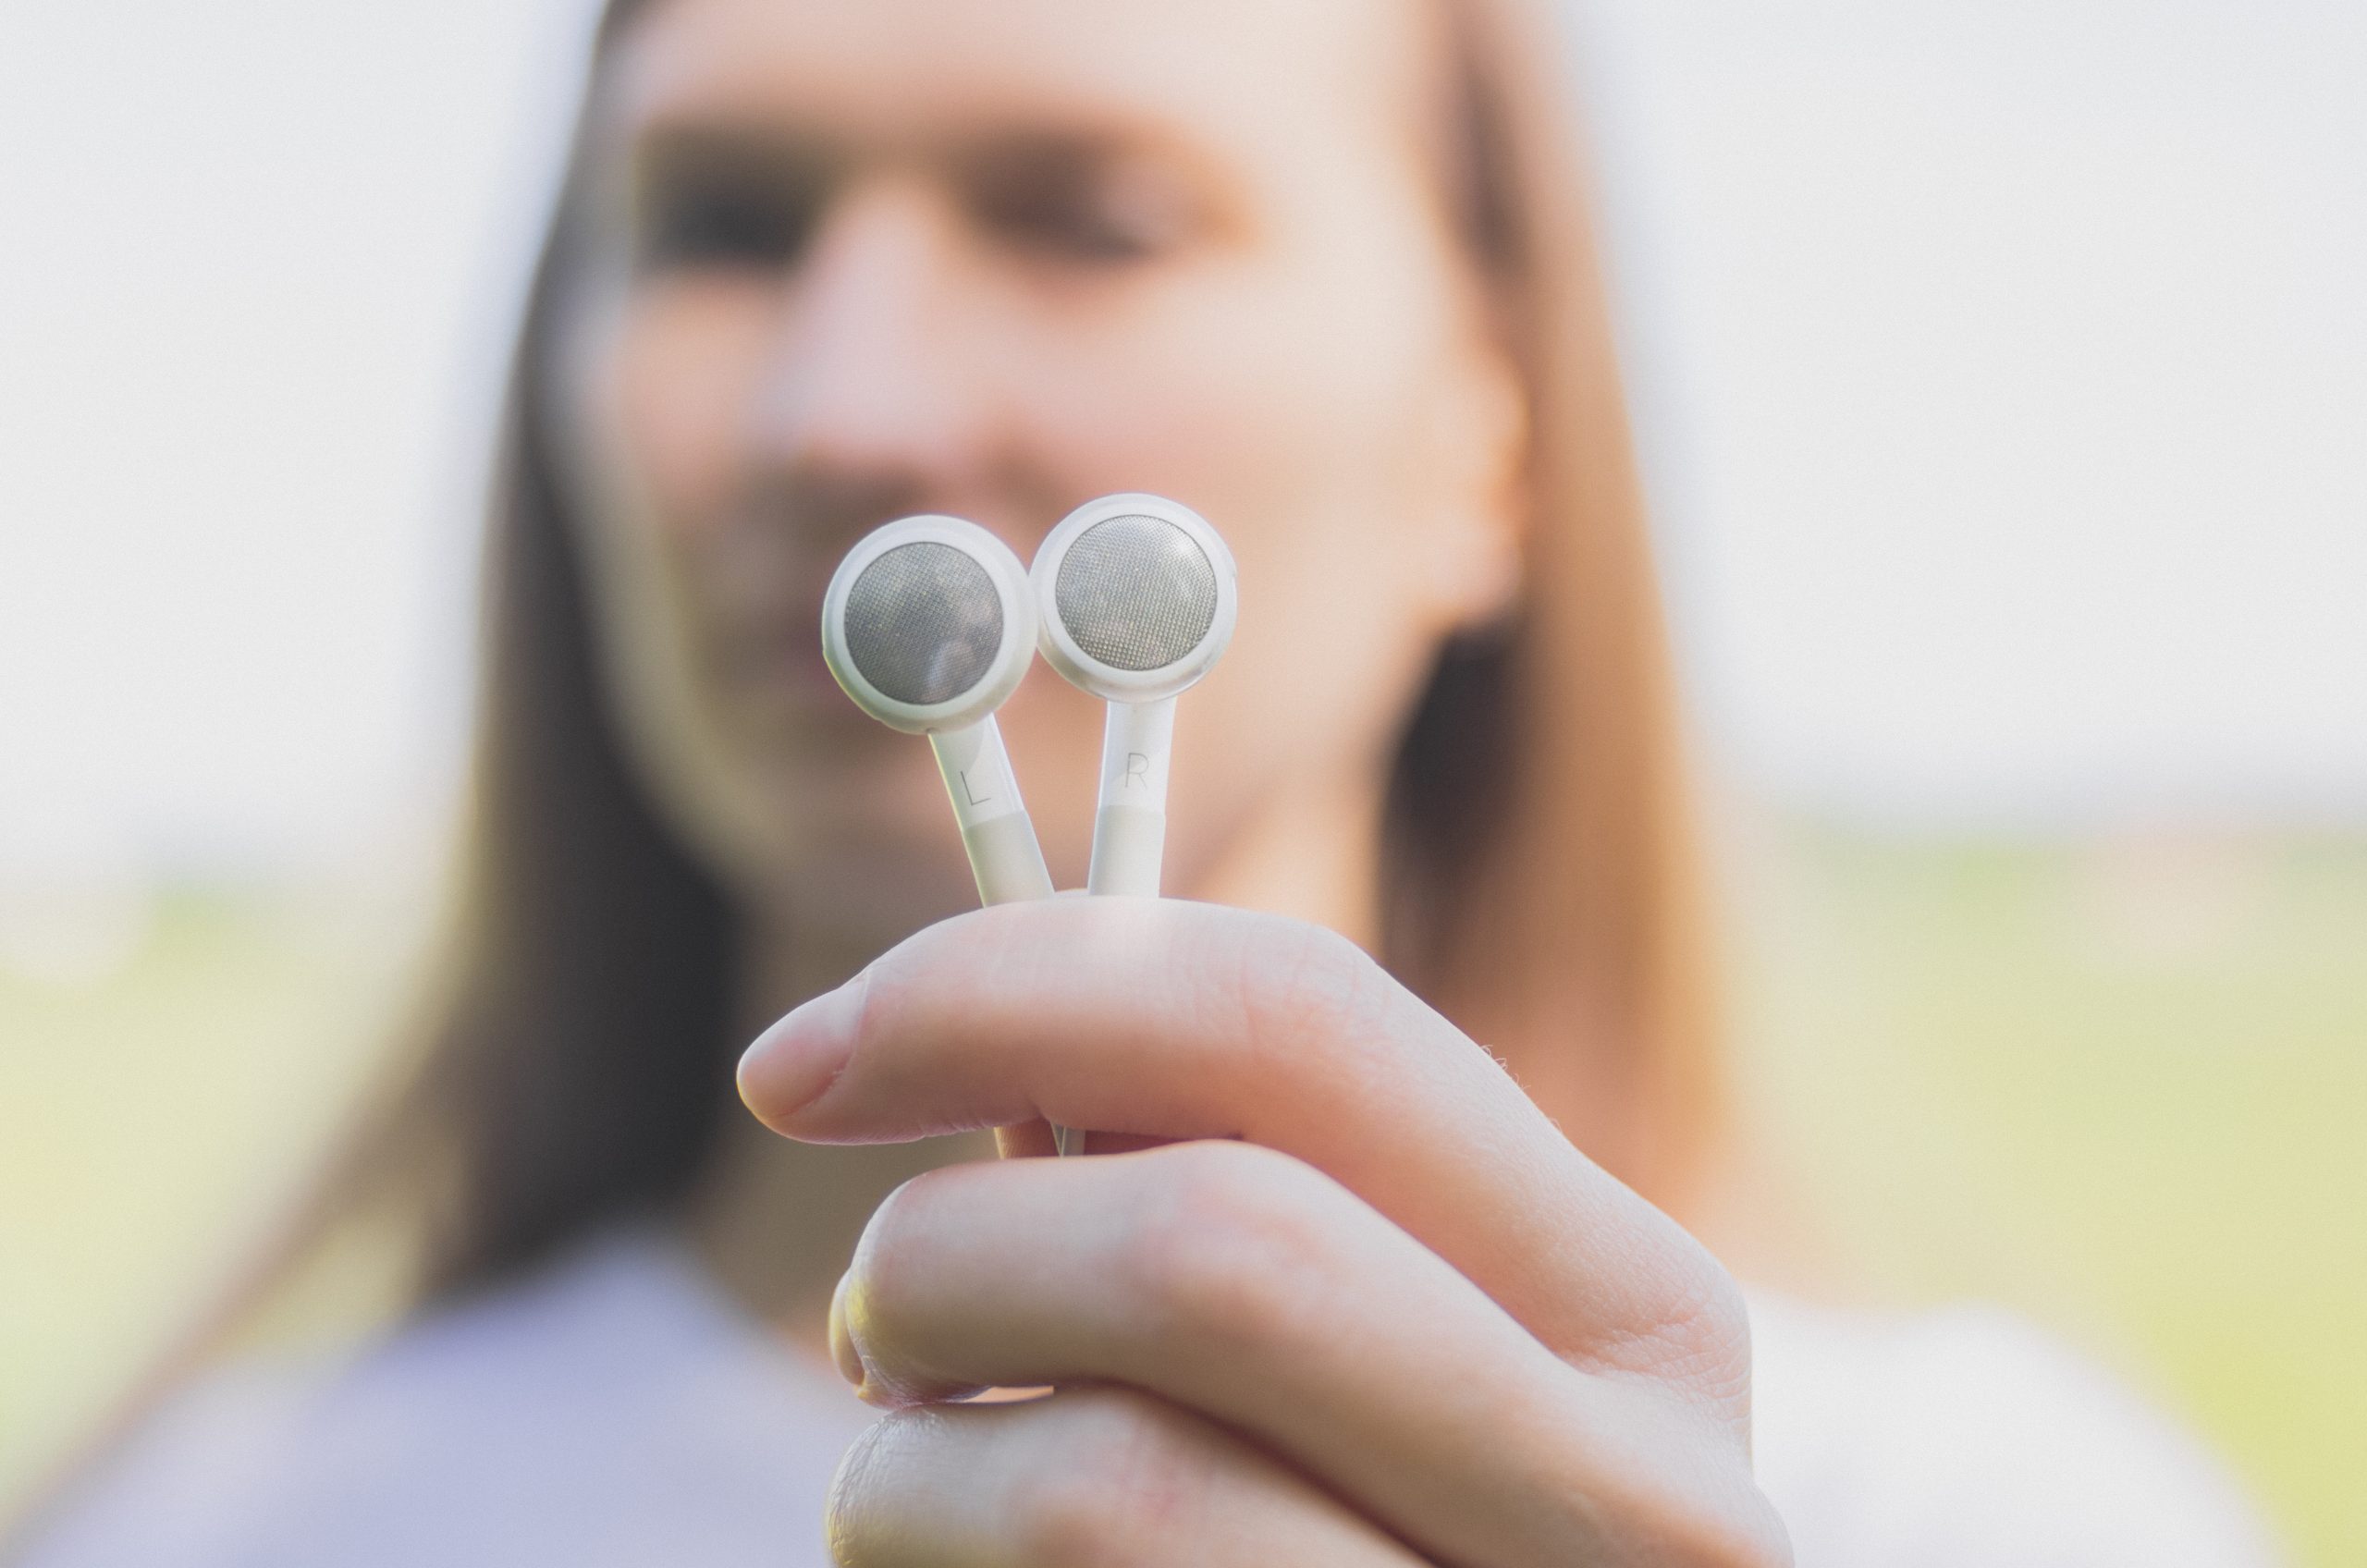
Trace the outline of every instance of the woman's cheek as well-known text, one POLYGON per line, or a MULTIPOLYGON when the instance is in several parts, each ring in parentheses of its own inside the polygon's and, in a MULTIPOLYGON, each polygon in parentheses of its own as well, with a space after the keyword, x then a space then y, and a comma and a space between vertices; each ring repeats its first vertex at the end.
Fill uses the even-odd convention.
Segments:
POLYGON ((741 447, 754 434, 771 312, 767 301, 751 289, 713 283, 692 286, 644 285, 626 297, 615 314, 599 370, 596 406, 613 455, 633 492, 646 498, 659 521, 670 530, 696 530, 728 513, 748 464, 741 447))
POLYGON ((1261 288, 1171 289, 1125 312, 1108 311, 1045 327, 1042 340, 1004 362, 1026 367, 1027 425, 1037 460, 1078 498, 1125 488, 1171 495, 1205 511, 1237 548, 1236 530, 1254 525, 1255 514, 1300 511, 1343 478, 1343 453, 1369 448, 1370 345, 1343 346, 1278 305, 1261 288))
POLYGON ((1328 767, 1362 753, 1394 722, 1395 707, 1428 655, 1392 557, 1421 522, 1413 489, 1404 484, 1409 417, 1439 339, 1441 303, 1400 276, 1325 290, 1296 286, 1282 268, 1242 269, 1063 339, 1062 352, 1037 361, 1064 367, 1036 388, 1037 438, 1070 488, 1081 495, 1134 488, 1172 495, 1203 511, 1225 536, 1242 569, 1244 617, 1232 651, 1187 707, 1184 723, 1198 734, 1221 733, 1234 765, 1219 779, 1186 756, 1178 761, 1200 801, 1252 784, 1237 759, 1248 754, 1277 766, 1328 767))

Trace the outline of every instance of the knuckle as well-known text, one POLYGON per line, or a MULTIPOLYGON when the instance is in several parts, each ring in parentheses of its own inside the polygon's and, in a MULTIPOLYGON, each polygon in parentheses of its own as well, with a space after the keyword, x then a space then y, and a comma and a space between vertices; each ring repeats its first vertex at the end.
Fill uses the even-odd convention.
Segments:
POLYGON ((1696 1240, 1669 1223, 1656 1242, 1642 1250, 1636 1263, 1642 1293, 1633 1317, 1606 1329, 1604 1338, 1588 1356, 1600 1369, 1679 1390, 1692 1404, 1723 1415, 1731 1427, 1745 1421, 1749 1400, 1751 1359, 1748 1311, 1741 1288, 1729 1271, 1696 1240))
POLYGON ((1007 974, 1038 940, 1025 921, 1010 918, 1016 905, 970 910, 918 930, 877 957, 867 967, 860 1023, 865 1035, 930 1032, 942 1024, 950 1010, 974 1001, 994 977, 1007 974))
POLYGON ((1739 1378, 1747 1388, 1751 1364, 1751 1332, 1748 1307, 1738 1281, 1722 1267, 1713 1267, 1706 1276, 1691 1314, 1694 1335, 1704 1369, 1739 1378))
POLYGON ((1738 1413, 1748 1409, 1751 1365, 1750 1332, 1747 1305, 1739 1286, 1730 1272, 1702 1251, 1686 1268, 1656 1335, 1656 1375, 1676 1380, 1709 1407, 1738 1413))
POLYGON ((1388 1027, 1388 1003, 1396 985, 1378 962, 1347 937, 1309 923, 1268 916, 1236 937, 1233 1005, 1239 1036, 1251 1050, 1288 1069, 1307 1067, 1318 1059, 1308 1047, 1319 1045, 1353 1053, 1388 1027))
POLYGON ((1061 1429, 1055 1451, 1013 1501, 1013 1533, 1021 1560, 1046 1568, 1129 1568, 1167 1559, 1167 1547, 1192 1540, 1206 1512, 1214 1460, 1208 1443, 1194 1440, 1181 1415, 1131 1390, 1101 1390, 1058 1396, 1073 1407, 1055 1415, 1061 1429))
POLYGON ((1159 1175, 1128 1231, 1118 1269, 1122 1287, 1160 1333, 1236 1353, 1274 1354, 1317 1330, 1315 1284, 1329 1273, 1322 1263, 1331 1241, 1320 1191, 1325 1180, 1296 1160, 1253 1145, 1215 1142, 1175 1146, 1165 1153, 1159 1175))
POLYGON ((1672 1330, 1685 1361, 1705 1370, 1739 1361, 1748 1365, 1749 1336, 1748 1313, 1739 1284, 1723 1266, 1703 1253, 1681 1290, 1672 1317, 1672 1330))

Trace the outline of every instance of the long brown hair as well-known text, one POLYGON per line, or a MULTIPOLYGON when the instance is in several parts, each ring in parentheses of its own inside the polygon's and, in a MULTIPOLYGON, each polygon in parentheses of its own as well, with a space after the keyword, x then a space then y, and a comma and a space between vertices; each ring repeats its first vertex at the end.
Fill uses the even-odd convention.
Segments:
MULTIPOLYGON (((1440 0, 1447 62, 1441 177, 1443 205, 1527 386, 1531 519, 1525 599, 1504 624, 1443 648, 1394 758, 1382 843, 1384 963, 1476 1036, 1533 1061, 1577 1060, 1625 1111, 1589 1151, 1649 1195, 1680 1207, 1720 1110, 1720 1078, 1667 649, 1572 110, 1551 19, 1520 0, 1440 0)), ((549 342, 583 246, 578 202, 586 155, 583 130, 530 290, 511 372, 492 492, 484 579, 483 673, 459 905, 419 1048, 362 1120, 215 1328, 243 1313, 369 1199, 396 1204, 421 1242, 415 1299, 445 1298, 507 1280, 624 1214, 672 1209, 697 1185, 734 1106, 730 1086, 742 925, 720 886, 669 827, 628 761, 604 676, 579 548, 547 438, 549 342)), ((595 34, 596 62, 646 0, 612 0, 595 34)))

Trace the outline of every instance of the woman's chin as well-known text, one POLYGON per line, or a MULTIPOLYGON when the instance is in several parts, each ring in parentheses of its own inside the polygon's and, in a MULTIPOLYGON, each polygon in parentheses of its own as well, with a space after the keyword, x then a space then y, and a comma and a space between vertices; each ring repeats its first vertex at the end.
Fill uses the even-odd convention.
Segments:
POLYGON ((933 825, 935 831, 889 834, 849 833, 799 838, 778 880, 786 913, 798 929, 811 932, 830 931, 852 941, 883 948, 933 923, 977 907, 978 895, 957 833, 950 821, 933 825))

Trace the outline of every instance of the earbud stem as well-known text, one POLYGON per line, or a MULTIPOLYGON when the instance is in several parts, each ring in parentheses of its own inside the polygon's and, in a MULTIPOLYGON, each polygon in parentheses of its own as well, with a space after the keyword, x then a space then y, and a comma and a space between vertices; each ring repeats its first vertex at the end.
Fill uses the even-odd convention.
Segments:
MULTIPOLYGON (((952 802, 982 903, 987 906, 1050 897, 1055 889, 994 717, 989 716, 971 727, 930 733, 930 740, 952 802)), ((1083 1131, 1052 1125, 1056 1154, 1066 1157, 1084 1153, 1083 1131)))
POLYGON ((1142 704, 1110 703, 1106 722, 1099 800, 1088 879, 1089 893, 1157 898, 1160 890, 1169 773, 1175 701, 1172 697, 1142 704))
POLYGON ((990 905, 1051 896, 1054 888, 994 718, 990 716, 974 726, 931 733, 930 740, 956 814, 982 902, 990 905))

